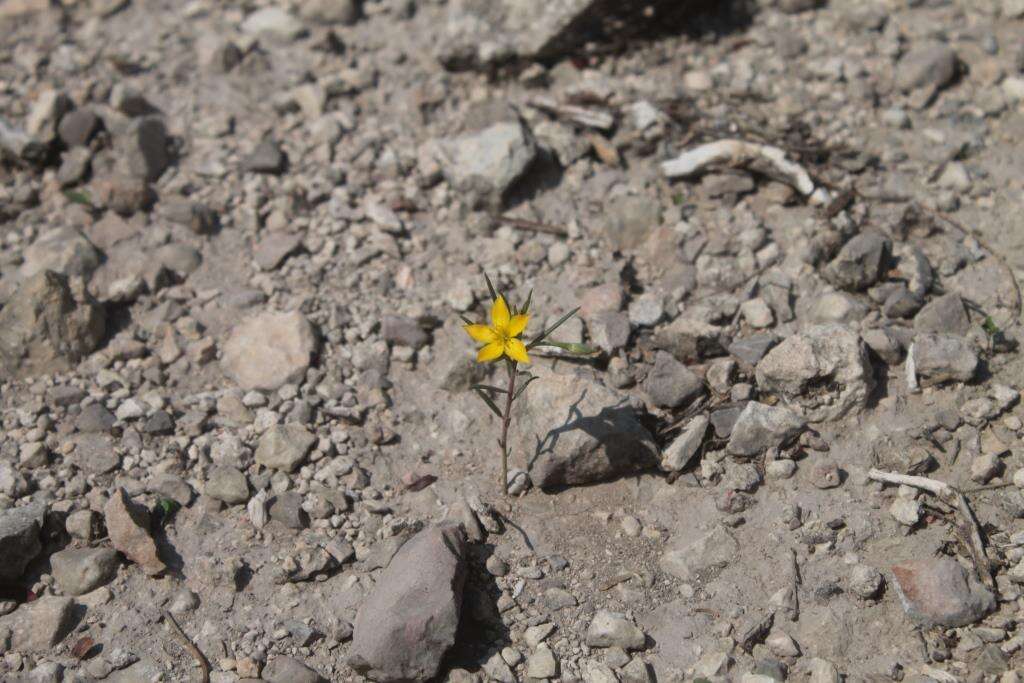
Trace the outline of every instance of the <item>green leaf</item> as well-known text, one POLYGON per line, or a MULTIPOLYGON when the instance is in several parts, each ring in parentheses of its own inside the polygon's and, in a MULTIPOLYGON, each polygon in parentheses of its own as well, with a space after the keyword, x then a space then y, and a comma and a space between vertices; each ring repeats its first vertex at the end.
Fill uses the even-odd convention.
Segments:
POLYGON ((545 340, 544 339, 578 312, 579 306, 565 315, 552 325, 543 331, 540 335, 535 338, 527 345, 527 349, 533 348, 545 340))
POLYGON ((487 390, 507 394, 507 389, 501 388, 495 386, 482 384, 476 384, 471 387, 474 390, 487 390))
POLYGON ((580 343, 562 342, 551 340, 542 342, 542 345, 549 346, 554 346, 574 355, 592 355, 597 353, 601 350, 580 343))
POLYGON ((491 398, 483 390, 473 389, 477 394, 488 406, 499 419, 504 419, 500 411, 497 406, 491 398))
POLYGON ((87 206, 92 207, 93 205, 88 194, 82 191, 69 189, 64 191, 64 194, 70 201, 87 206))
POLYGON ((460 319, 467 325, 471 325, 475 324, 465 316, 461 314, 459 314, 460 319))
POLYGON ((533 289, 531 288, 528 295, 527 299, 525 303, 521 308, 519 312, 521 314, 528 314, 530 306, 532 302, 533 289))
POLYGON ((489 277, 485 270, 483 274, 487 285, 492 301, 497 299, 498 295, 489 277))
POLYGON ((989 336, 994 336, 1000 333, 1000 329, 991 316, 987 316, 983 322, 983 328, 989 336))
POLYGON ((513 397, 513 403, 522 394, 532 381, 538 379, 538 377, 531 375, 517 390, 513 397))

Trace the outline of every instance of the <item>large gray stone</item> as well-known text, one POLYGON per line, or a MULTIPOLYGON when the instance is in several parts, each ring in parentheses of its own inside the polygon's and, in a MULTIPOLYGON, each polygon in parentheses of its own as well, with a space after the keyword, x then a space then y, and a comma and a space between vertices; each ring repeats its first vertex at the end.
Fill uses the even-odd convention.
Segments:
POLYGON ((39 553, 41 549, 40 533, 43 525, 46 508, 45 503, 37 502, 24 506, 0 511, 0 558, 0 581, 11 582, 19 579, 26 567, 39 553))
POLYGON ((348 662, 352 668, 369 679, 382 682, 428 680, 437 675, 444 655, 454 643, 462 605, 462 593, 466 575, 465 538, 462 528, 451 526, 431 526, 418 533, 401 548, 381 575, 373 591, 358 611, 354 624, 354 633, 348 662))
POLYGON ((693 417, 680 434, 669 445, 662 454, 660 466, 663 471, 670 472, 683 471, 697 453, 704 441, 710 422, 708 416, 702 414, 693 417))
POLYGON ((619 195, 607 200, 603 214, 604 219, 601 226, 610 245, 617 250, 635 249, 640 246, 661 223, 661 208, 659 203, 646 196, 632 195, 619 195))
POLYGON ((908 352, 908 363, 912 360, 918 379, 923 386, 934 385, 952 381, 967 382, 974 378, 979 363, 977 354, 970 343, 962 337, 949 334, 917 334, 908 352))
POLYGON ((908 91, 920 88, 940 88, 950 82, 956 74, 958 58, 954 50, 947 43, 927 42, 912 49, 901 58, 896 66, 895 75, 895 83, 901 90, 908 91))
POLYGON ((264 466, 288 472, 292 471, 304 461, 308 452, 316 441, 316 437, 302 425, 297 423, 288 423, 273 426, 261 437, 255 455, 256 461, 264 466))
POLYGON ((270 661, 261 673, 261 678, 269 683, 318 683, 324 680, 318 673, 299 660, 292 657, 279 655, 270 661))
POLYGON ((65 277, 51 271, 43 271, 26 280, 0 312, 0 378, 9 379, 65 371, 99 346, 105 334, 105 317, 103 309, 84 291, 72 292, 65 277))
POLYGON ((656 356, 654 365, 649 372, 642 387, 657 407, 677 408, 704 394, 704 383, 698 376, 668 353, 660 351, 656 356))
POLYGON ((772 349, 756 366, 757 383, 761 390, 777 394, 792 408, 809 421, 815 422, 835 420, 864 405, 872 384, 872 374, 865 348, 858 335, 838 323, 810 326, 804 331, 788 338, 772 349))
POLYGON ((579 376, 548 375, 533 382, 513 406, 514 418, 511 436, 513 458, 525 458, 534 484, 541 487, 588 484, 657 465, 657 450, 650 434, 639 422, 627 400, 598 383, 579 376))
POLYGON ((805 425, 805 421, 790 409, 780 406, 770 406, 751 400, 740 414, 732 429, 727 447, 728 452, 733 455, 749 457, 759 455, 769 448, 780 447, 798 435, 805 425))
POLYGON ((519 120, 498 121, 485 129, 440 141, 438 148, 443 172, 456 190, 474 196, 474 204, 500 205, 504 196, 537 156, 536 144, 531 134, 519 120))
POLYGON ((52 572, 57 582, 65 594, 75 596, 87 593, 109 582, 115 575, 118 563, 117 551, 107 548, 79 548, 75 549, 66 549, 53 554, 50 558, 52 572))
POLYGON ((914 328, 917 333, 940 333, 958 335, 966 335, 970 328, 970 321, 961 296, 954 291, 932 300, 921 309, 914 318, 914 328))
POLYGON ((44 232, 24 251, 24 261, 17 273, 23 279, 27 279, 45 271, 50 270, 65 276, 80 276, 87 279, 99 266, 102 260, 102 256, 92 243, 79 230, 69 227, 62 227, 44 232))
POLYGON ((74 603, 70 597, 44 596, 32 602, 23 604, 13 613, 0 619, 0 629, 10 628, 12 632, 11 648, 18 651, 29 652, 47 652, 63 640, 70 630, 74 619, 73 607, 74 603))
POLYGON ((699 574, 720 569, 736 559, 739 549, 739 544, 731 534, 721 526, 716 526, 713 530, 691 543, 668 549, 662 556, 659 565, 663 571, 684 581, 691 581, 699 574))
POLYGON ((993 594, 956 561, 948 558, 924 558, 900 563, 892 567, 895 588, 904 609, 912 620, 926 627, 955 627, 964 626, 978 621, 995 608, 996 603, 993 594))
POLYGON ((124 488, 117 488, 105 506, 104 513, 105 522, 112 545, 130 560, 139 565, 147 575, 158 575, 167 567, 159 557, 156 545, 150 534, 150 513, 145 507, 130 500, 124 488))
POLYGON ((590 647, 606 648, 617 647, 626 650, 636 650, 644 648, 646 639, 644 632, 629 620, 624 614, 602 609, 595 614, 587 630, 586 637, 586 644, 590 647))
POLYGON ((848 241, 825 269, 823 273, 828 280, 837 287, 848 290, 863 290, 875 283, 882 273, 891 249, 891 242, 879 234, 867 232, 857 235, 848 241))
POLYGON ((263 312, 244 320, 235 327, 224 345, 221 365, 225 373, 242 388, 273 391, 288 383, 299 382, 309 367, 318 345, 314 328, 300 311, 284 312, 263 312))

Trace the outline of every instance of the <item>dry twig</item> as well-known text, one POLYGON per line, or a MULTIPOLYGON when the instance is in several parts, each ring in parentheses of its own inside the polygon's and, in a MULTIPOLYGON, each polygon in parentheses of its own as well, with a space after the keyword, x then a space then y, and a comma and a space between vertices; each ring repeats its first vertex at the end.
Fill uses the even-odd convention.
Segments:
POLYGON ((210 665, 202 653, 185 634, 169 611, 164 611, 163 614, 172 632, 183 648, 193 657, 200 668, 200 679, 201 683, 209 683, 210 677, 210 665))
POLYGON ((944 482, 924 477, 887 472, 872 468, 868 473, 869 479, 899 485, 905 485, 931 493, 945 503, 953 507, 958 513, 955 527, 965 541, 978 577, 986 586, 994 591, 996 587, 992 575, 991 565, 986 553, 979 525, 965 496, 956 488, 944 482))

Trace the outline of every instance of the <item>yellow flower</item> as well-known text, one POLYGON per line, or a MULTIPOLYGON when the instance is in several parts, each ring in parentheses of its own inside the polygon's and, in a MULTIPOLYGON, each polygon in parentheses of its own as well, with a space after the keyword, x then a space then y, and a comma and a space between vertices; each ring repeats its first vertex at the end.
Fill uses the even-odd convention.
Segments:
POLYGON ((525 344, 517 337, 522 334, 527 325, 529 317, 527 314, 511 315, 503 297, 499 295, 494 301, 491 308, 491 324, 465 324, 464 329, 475 341, 486 344, 478 351, 477 362, 485 362, 497 360, 504 355, 515 361, 522 363, 530 363, 525 344))

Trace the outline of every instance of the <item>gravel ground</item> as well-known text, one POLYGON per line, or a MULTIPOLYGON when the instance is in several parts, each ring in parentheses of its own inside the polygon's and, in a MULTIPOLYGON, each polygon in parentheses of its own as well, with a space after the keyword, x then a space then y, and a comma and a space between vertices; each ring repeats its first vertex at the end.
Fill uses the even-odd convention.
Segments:
POLYGON ((0 0, 0 675, 4 681, 518 681, 995 681, 1015 683, 1023 672, 1024 436, 1019 279, 1024 273, 1024 7, 1020 0, 638 2, 490 0, 332 0, 227 2, 146 0, 0 0), (478 364, 459 316, 484 321, 491 304, 483 272, 515 302, 533 292, 527 339, 578 306, 558 337, 599 349, 588 357, 532 352, 534 381, 516 404, 511 427, 511 497, 501 493, 500 425, 469 387, 504 382, 501 365, 478 364))

